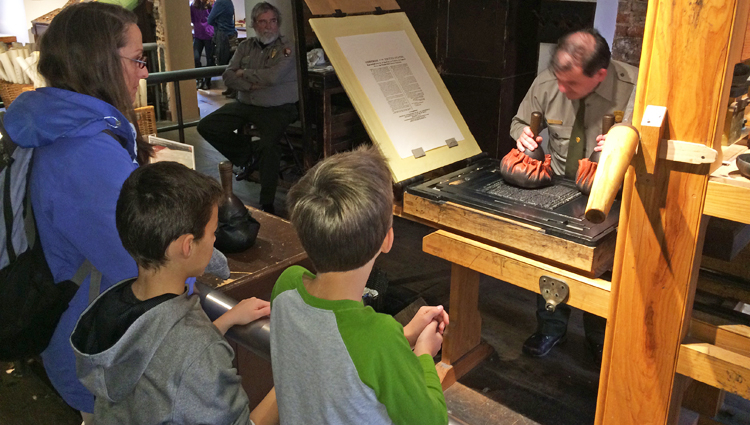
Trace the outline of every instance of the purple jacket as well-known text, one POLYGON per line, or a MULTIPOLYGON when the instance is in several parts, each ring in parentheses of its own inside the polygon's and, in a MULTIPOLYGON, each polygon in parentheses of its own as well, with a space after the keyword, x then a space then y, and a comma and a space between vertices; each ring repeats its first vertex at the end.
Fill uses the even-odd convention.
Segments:
POLYGON ((200 9, 191 5, 190 7, 191 13, 191 21, 194 27, 194 38, 202 40, 211 40, 214 34, 214 28, 206 22, 211 9, 212 8, 204 9, 200 9))

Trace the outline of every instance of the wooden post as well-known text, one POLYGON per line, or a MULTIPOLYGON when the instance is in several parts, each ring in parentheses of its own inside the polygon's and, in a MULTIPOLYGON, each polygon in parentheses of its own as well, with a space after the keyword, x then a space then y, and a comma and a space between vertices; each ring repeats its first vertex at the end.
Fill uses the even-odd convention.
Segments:
MULTIPOLYGON (((164 42, 166 71, 194 68, 190 15, 190 10, 186 2, 161 0, 159 14, 160 21, 156 24, 161 30, 164 42)), ((200 119, 200 111, 198 106, 196 86, 194 79, 179 82, 180 89, 183 120, 187 122, 200 119)), ((169 108, 173 113, 172 120, 177 122, 176 107, 176 101, 172 84, 168 84, 168 92, 170 93, 169 108)))
MULTIPOLYGON (((597 424, 637 425, 674 423, 681 395, 680 384, 675 378, 677 360, 690 316, 705 227, 703 209, 709 166, 680 163, 658 158, 658 143, 652 140, 641 141, 641 146, 626 177, 613 275, 612 293, 596 419, 597 424), (646 165, 654 160, 653 173, 646 165)), ((633 123, 639 128, 646 105, 664 106, 668 110, 664 133, 667 138, 697 143, 716 148, 721 130, 734 63, 738 60, 747 18, 748 0, 717 0, 709 2, 697 2, 690 0, 655 0, 649 1, 633 123)))
POLYGON ((480 344, 481 338, 481 317, 478 310, 479 282, 480 273, 456 264, 452 264, 450 298, 449 312, 451 323, 447 331, 442 351, 442 361, 447 364, 451 364, 480 344))

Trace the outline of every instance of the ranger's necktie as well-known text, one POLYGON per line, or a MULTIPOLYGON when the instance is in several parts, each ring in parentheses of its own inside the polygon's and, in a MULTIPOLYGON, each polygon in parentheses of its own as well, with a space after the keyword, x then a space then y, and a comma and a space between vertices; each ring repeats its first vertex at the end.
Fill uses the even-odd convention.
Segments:
POLYGON ((586 143, 584 123, 585 117, 585 98, 579 100, 579 105, 575 120, 571 132, 566 161, 565 174, 567 178, 575 179, 578 167, 578 161, 583 158, 585 150, 586 143))

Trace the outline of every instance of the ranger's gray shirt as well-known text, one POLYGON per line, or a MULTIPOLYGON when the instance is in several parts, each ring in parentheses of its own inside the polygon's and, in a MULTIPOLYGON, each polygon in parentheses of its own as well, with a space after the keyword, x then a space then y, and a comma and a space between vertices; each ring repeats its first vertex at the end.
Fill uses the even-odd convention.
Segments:
POLYGON ((275 41, 263 47, 257 37, 250 38, 240 43, 226 70, 221 76, 228 87, 238 90, 238 100, 246 104, 265 107, 277 106, 298 102, 298 94, 295 52, 294 46, 286 41, 283 36, 279 36, 275 41), (243 75, 239 78, 235 72, 239 69, 243 69, 243 75))
MULTIPOLYGON (((578 108, 579 100, 571 100, 558 90, 557 80, 552 71, 548 68, 537 76, 527 93, 511 123, 510 136, 517 141, 524 128, 529 125, 531 113, 537 111, 543 113, 542 128, 549 128, 549 153, 551 157, 551 165, 555 174, 564 176, 570 135, 578 108)), ((607 76, 586 99, 586 106, 584 123, 586 138, 584 157, 590 156, 597 144, 596 137, 601 134, 601 124, 604 114, 614 114, 617 122, 631 122, 638 71, 636 67, 620 62, 612 60, 607 70, 607 76)))

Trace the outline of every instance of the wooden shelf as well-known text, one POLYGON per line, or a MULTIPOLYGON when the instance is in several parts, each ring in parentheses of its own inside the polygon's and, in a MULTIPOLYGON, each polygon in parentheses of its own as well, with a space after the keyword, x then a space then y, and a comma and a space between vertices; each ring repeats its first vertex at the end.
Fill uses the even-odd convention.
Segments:
POLYGON ((725 163, 709 176, 704 209, 704 214, 743 223, 750 224, 750 180, 740 175, 735 162, 737 156, 742 153, 750 152, 746 145, 746 141, 723 148, 723 155, 725 163))
POLYGON ((745 398, 750 398, 750 382, 747 378, 750 374, 750 358, 718 346, 705 343, 695 343, 691 344, 682 344, 679 354, 676 372, 707 384, 733 393, 745 398))

